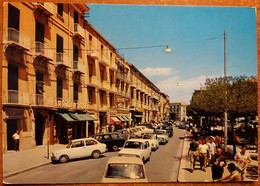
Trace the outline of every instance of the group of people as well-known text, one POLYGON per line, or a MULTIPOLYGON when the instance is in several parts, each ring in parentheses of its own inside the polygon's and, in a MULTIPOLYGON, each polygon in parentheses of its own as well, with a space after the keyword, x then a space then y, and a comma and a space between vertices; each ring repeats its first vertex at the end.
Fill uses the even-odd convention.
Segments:
POLYGON ((195 167, 196 162, 199 156, 200 168, 201 170, 206 171, 206 167, 211 166, 212 174, 212 179, 214 182, 225 181, 241 181, 245 180, 245 177, 247 166, 252 161, 245 145, 242 146, 242 150, 235 155, 234 159, 236 163, 236 164, 232 163, 228 164, 227 168, 230 174, 227 176, 223 177, 224 168, 227 164, 226 159, 222 154, 222 150, 215 144, 213 136, 212 138, 211 136, 207 144, 205 139, 202 139, 200 143, 200 141, 197 142, 194 138, 190 144, 188 154, 190 157, 190 172, 193 172, 195 167))

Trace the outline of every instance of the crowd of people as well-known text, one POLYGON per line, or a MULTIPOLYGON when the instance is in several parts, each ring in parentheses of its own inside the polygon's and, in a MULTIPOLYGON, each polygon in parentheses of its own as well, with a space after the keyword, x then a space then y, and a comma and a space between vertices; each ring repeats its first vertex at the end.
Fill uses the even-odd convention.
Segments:
POLYGON ((198 138, 197 139, 193 137, 192 141, 190 144, 188 154, 190 157, 190 172, 193 172, 195 169, 196 161, 199 161, 201 171, 206 171, 206 168, 210 166, 212 174, 212 179, 214 182, 231 181, 244 181, 248 164, 252 161, 248 152, 246 145, 243 145, 240 152, 236 153, 234 160, 237 163, 231 163, 227 165, 226 158, 223 154, 219 144, 218 143, 219 139, 215 137, 211 136, 206 138, 202 137, 198 138), (224 167, 228 167, 227 168, 230 174, 227 176, 223 177, 224 167))

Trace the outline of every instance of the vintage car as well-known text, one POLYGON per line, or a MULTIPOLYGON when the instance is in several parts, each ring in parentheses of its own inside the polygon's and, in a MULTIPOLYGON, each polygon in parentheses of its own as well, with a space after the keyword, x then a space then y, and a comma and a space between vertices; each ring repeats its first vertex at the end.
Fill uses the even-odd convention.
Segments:
POLYGON ((147 140, 147 142, 148 140, 151 146, 151 149, 154 151, 158 149, 159 147, 159 140, 157 136, 157 134, 144 134, 142 138, 147 140))
POLYGON ((157 130, 155 131, 159 140, 160 145, 161 144, 165 144, 168 143, 169 139, 168 135, 166 130, 157 130))
POLYGON ((126 140, 122 138, 118 135, 120 134, 114 133, 109 133, 105 134, 101 134, 95 135, 92 137, 97 140, 101 143, 102 143, 106 144, 109 151, 118 151, 119 147, 123 147, 125 141, 126 140))
POLYGON ((148 182, 148 180, 146 174, 145 167, 141 159, 136 157, 128 157, 118 156, 116 157, 112 157, 108 160, 103 177, 102 178, 101 183, 124 183, 143 182, 148 182))
POLYGON ((120 137, 125 139, 126 140, 130 139, 131 138, 135 138, 136 137, 135 132, 137 132, 133 129, 120 129, 122 130, 117 130, 116 133, 118 133, 120 137))
POLYGON ((161 129, 166 130, 169 137, 171 138, 173 135, 173 130, 171 126, 164 124, 162 126, 161 124, 161 129))
POLYGON ((132 156, 139 157, 143 162, 148 161, 150 160, 151 152, 151 147, 148 141, 149 140, 141 139, 131 139, 126 141, 123 147, 119 152, 118 156, 132 156))
POLYGON ((105 152, 106 150, 106 144, 101 143, 96 140, 92 138, 83 138, 79 139, 71 140, 71 142, 64 148, 53 151, 52 152, 51 158, 52 162, 58 161, 62 163, 64 163, 68 161, 68 160, 86 157, 92 156, 94 158, 99 158, 101 154, 105 152))
POLYGON ((148 128, 145 126, 136 126, 133 128, 137 129, 141 129, 141 133, 143 134, 148 133, 154 134, 155 133, 153 129, 148 128))

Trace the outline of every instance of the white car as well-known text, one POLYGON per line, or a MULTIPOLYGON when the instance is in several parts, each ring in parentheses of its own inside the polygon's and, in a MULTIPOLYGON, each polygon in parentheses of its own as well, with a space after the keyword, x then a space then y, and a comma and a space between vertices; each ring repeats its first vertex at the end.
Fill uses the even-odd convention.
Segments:
POLYGON ((86 157, 92 156, 94 158, 99 158, 100 156, 100 154, 104 153, 106 150, 106 144, 101 143, 96 140, 92 138, 83 138, 79 139, 71 140, 71 142, 64 148, 53 151, 52 154, 51 158, 52 162, 59 161, 62 163, 64 163, 68 161, 68 160, 86 157))
POLYGON ((145 167, 141 159, 136 157, 128 157, 118 156, 116 157, 112 157, 108 160, 103 177, 101 181, 101 183, 124 183, 143 182, 148 182, 148 180, 146 174, 145 167))
POLYGON ((151 145, 151 149, 155 151, 156 150, 159 148, 159 140, 157 136, 157 134, 144 134, 143 137, 143 139, 147 139, 145 140, 149 141, 150 145, 151 145))
MULTIPOLYGON (((146 127, 144 126, 135 126, 135 129, 141 129, 141 133, 143 134, 147 133, 154 134, 154 130, 146 127)), ((142 136, 141 135, 141 137, 142 137, 142 136)))
POLYGON ((126 141, 123 147, 119 152, 118 156, 132 156, 139 157, 143 162, 148 161, 150 160, 151 152, 151 147, 148 141, 149 140, 141 139, 131 139, 126 141))
POLYGON ((166 130, 157 130, 155 131, 159 140, 159 143, 164 144, 168 143, 169 139, 168 135, 166 130))

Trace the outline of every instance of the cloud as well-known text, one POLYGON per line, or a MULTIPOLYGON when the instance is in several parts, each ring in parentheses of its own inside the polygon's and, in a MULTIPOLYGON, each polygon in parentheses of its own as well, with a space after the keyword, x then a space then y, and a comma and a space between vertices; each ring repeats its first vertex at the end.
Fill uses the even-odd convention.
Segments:
POLYGON ((154 68, 148 67, 144 69, 140 69, 140 70, 144 75, 152 77, 150 76, 161 76, 170 75, 174 73, 174 72, 172 68, 159 68, 161 67, 154 68))
POLYGON ((200 76, 184 80, 182 80, 177 76, 175 76, 161 81, 157 83, 156 82, 156 86, 163 92, 169 95, 171 101, 185 101, 188 103, 190 102, 193 92, 203 86, 206 78, 210 78, 211 77, 201 76, 200 76))

